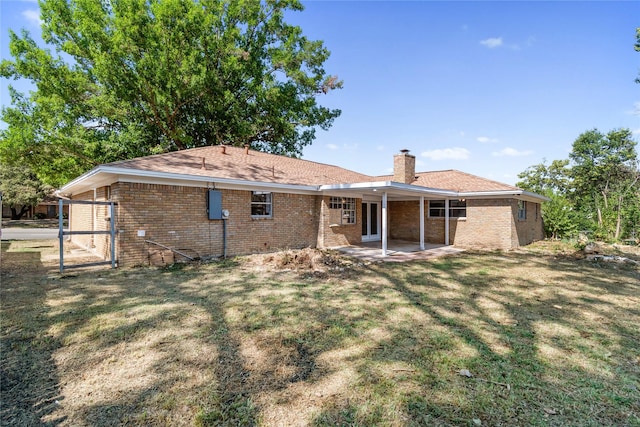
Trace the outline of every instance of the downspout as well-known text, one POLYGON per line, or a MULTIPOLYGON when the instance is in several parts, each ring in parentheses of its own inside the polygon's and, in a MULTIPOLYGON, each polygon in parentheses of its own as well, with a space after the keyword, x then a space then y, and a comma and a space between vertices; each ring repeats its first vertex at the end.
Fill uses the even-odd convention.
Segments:
POLYGON ((425 246, 424 235, 425 231, 424 214, 424 196, 420 196, 420 204, 419 213, 420 217, 419 221, 420 229, 420 250, 425 250, 425 246))
MULTIPOLYGON (((92 231, 98 231, 96 230, 97 224, 97 210, 94 204, 91 205, 92 217, 92 231)), ((90 247, 95 250, 95 235, 91 233, 90 247)), ((95 187, 93 190, 93 202, 97 201, 97 190, 95 187)))
POLYGON ((227 221, 224 217, 223 220, 223 259, 226 259, 227 257, 227 246, 226 227, 226 221, 227 221))
POLYGON ((387 256, 387 213, 388 215, 387 208, 387 192, 383 192, 382 199, 382 256, 385 257, 387 256))
POLYGON ((59 228, 59 270, 62 274, 64 270, 64 232, 63 223, 64 225, 63 212, 64 202, 61 197, 59 200, 59 210, 58 214, 59 228))
POLYGON ((449 199, 445 199, 445 243, 444 241, 445 246, 449 246, 449 241, 450 227, 449 220, 450 216, 449 207, 449 199))

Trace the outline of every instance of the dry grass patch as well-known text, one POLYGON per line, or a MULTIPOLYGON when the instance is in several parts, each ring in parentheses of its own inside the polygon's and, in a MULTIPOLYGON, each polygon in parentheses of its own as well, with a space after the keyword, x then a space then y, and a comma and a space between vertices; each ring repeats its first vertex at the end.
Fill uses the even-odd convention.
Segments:
MULTIPOLYGON (((364 263, 324 251, 306 250, 247 257, 206 264, 178 265, 163 269, 80 270, 60 276, 53 265, 41 262, 40 251, 55 250, 32 243, 11 242, 3 244, 2 297, 2 424, 101 425, 374 425, 397 426, 420 425, 640 425, 640 275, 636 267, 589 262, 568 246, 544 243, 516 252, 476 252, 422 262, 392 263, 364 263)), ((639 256, 631 249, 617 249, 629 257, 639 256)))

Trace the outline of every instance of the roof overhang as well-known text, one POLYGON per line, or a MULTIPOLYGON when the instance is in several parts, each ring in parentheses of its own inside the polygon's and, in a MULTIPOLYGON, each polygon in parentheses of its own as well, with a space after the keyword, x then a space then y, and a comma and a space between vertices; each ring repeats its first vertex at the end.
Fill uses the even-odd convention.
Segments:
POLYGON ((248 187, 274 191, 307 194, 317 193, 318 187, 314 186, 240 180, 207 176, 171 173, 135 169, 121 168, 109 166, 99 166, 84 174, 60 188, 57 194, 73 195, 118 182, 125 182, 198 187, 209 187, 223 189, 247 189, 248 187))
POLYGON ((391 199, 414 199, 421 196, 444 198, 456 197, 457 193, 453 191, 405 184, 391 181, 380 181, 376 182, 367 182, 348 184, 342 184, 320 185, 319 190, 326 194, 340 194, 347 195, 352 192, 355 195, 361 195, 364 193, 382 195, 385 191, 391 199))
POLYGON ((460 192, 456 191, 425 187, 388 181, 382 181, 378 182, 370 182, 347 184, 321 185, 319 190, 327 194, 338 193, 343 195, 368 193, 369 194, 375 193, 380 194, 387 192, 388 196, 390 200, 407 199, 414 199, 423 196, 427 198, 452 199, 475 199, 498 198, 515 198, 535 202, 550 201, 547 197, 517 189, 511 190, 460 192))
POLYGON ((546 197, 518 189, 508 190, 477 192, 462 192, 400 183, 392 181, 384 181, 321 185, 302 185, 220 178, 211 176, 161 172, 101 165, 73 180, 59 189, 55 194, 68 196, 77 194, 119 182, 123 182, 186 186, 244 190, 252 188, 259 188, 266 191, 285 192, 300 194, 319 194, 349 196, 359 198, 365 196, 381 196, 386 192, 389 200, 413 200, 423 197, 430 199, 497 198, 514 198, 536 202, 549 201, 546 197))

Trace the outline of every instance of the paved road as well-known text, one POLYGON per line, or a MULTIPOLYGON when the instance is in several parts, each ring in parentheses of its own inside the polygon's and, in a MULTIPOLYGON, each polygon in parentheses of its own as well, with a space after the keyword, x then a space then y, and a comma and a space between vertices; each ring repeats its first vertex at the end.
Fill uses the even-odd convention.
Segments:
POLYGON ((58 238, 58 228, 6 228, 2 227, 2 240, 37 240, 54 239, 58 238))

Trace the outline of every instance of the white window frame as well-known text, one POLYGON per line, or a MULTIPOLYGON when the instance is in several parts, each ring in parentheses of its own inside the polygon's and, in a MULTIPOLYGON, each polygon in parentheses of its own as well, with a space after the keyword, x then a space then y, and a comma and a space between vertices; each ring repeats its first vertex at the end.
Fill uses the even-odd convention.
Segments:
POLYGON ((527 218, 527 202, 523 200, 518 200, 518 210, 517 217, 519 221, 525 221, 527 218))
POLYGON ((251 191, 251 218, 271 218, 273 215, 273 193, 264 191, 251 191), (268 212, 265 214, 254 214, 254 207, 259 207, 263 206, 265 211, 268 212), (264 201, 254 201, 254 196, 266 196, 264 201))
MULTIPOLYGON (((466 200, 449 200, 449 219, 463 219, 467 217, 467 205, 466 200)), ((445 207, 446 205, 445 200, 429 200, 428 213, 428 218, 445 218, 445 207), (434 207, 431 206, 436 203, 439 205, 434 207), (438 213, 435 215, 432 214, 432 211, 438 213), (441 204, 443 206, 438 206, 441 204)))
POLYGON ((356 198, 351 198, 339 197, 331 196, 329 202, 329 209, 341 209, 340 219, 341 218, 340 225, 346 224, 351 225, 357 223, 356 206, 356 198))

